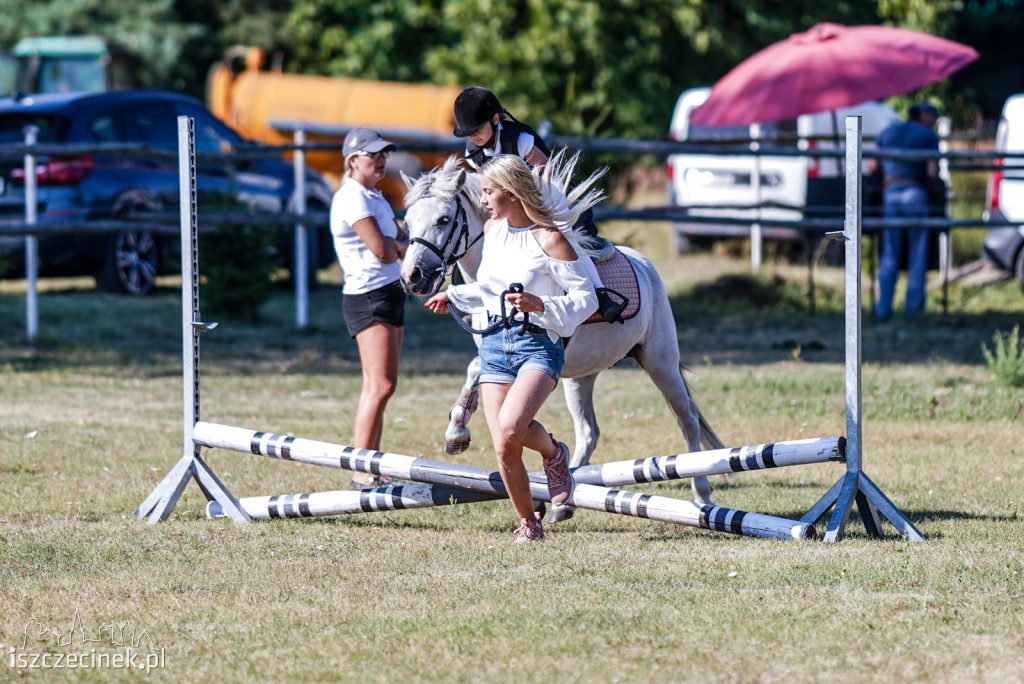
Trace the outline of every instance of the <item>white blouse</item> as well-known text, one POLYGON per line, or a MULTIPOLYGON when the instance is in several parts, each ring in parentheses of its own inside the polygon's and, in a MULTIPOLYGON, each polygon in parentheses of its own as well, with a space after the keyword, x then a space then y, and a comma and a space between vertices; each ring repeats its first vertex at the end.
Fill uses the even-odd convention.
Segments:
MULTIPOLYGON (((478 282, 451 286, 447 290, 449 299, 457 309, 471 314, 501 315, 501 294, 513 283, 522 283, 524 291, 540 297, 544 305, 544 312, 530 312, 529 322, 545 329, 553 341, 561 337, 568 337, 597 310, 598 302, 595 288, 602 284, 590 257, 578 251, 576 260, 569 262, 551 258, 543 250, 529 227, 515 228, 508 226, 507 219, 496 223, 484 237, 481 263, 477 274, 478 282)), ((515 311, 506 301, 506 313, 510 315, 515 311)), ((474 321, 481 317, 474 315, 474 321)))

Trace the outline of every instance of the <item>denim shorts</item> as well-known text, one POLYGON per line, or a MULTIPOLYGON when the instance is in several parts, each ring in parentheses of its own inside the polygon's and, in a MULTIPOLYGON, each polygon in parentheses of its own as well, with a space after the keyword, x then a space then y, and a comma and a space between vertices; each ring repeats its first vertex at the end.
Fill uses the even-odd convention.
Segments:
POLYGON ((564 364, 564 348, 561 340, 552 341, 545 330, 531 326, 531 330, 520 335, 521 327, 515 324, 511 329, 499 328, 483 337, 478 353, 481 359, 480 383, 512 384, 521 370, 539 370, 546 373, 557 382, 564 364))
POLYGON ((404 309, 406 296, 399 280, 366 293, 356 294, 344 294, 342 307, 347 329, 352 338, 377 321, 388 323, 397 327, 404 327, 404 309))

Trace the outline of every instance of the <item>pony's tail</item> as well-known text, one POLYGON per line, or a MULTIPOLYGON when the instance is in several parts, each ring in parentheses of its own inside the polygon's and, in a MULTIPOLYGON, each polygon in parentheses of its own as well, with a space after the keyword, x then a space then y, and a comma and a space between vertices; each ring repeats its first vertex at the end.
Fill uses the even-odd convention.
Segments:
MULTIPOLYGON (((703 414, 698 407, 698 415, 700 431, 700 439, 702 447, 706 450, 714 450, 726 448, 724 444, 717 434, 707 421, 703 414)), ((679 371, 688 395, 692 398, 694 397, 686 379, 686 373, 687 369, 684 365, 680 364, 679 371)))
POLYGON ((594 183, 607 173, 608 167, 601 168, 570 190, 570 182, 580 157, 579 151, 567 158, 566 150, 562 148, 546 164, 534 168, 533 173, 537 187, 545 207, 551 214, 552 218, 564 232, 569 231, 583 213, 592 208, 606 197, 604 191, 592 187, 594 183))

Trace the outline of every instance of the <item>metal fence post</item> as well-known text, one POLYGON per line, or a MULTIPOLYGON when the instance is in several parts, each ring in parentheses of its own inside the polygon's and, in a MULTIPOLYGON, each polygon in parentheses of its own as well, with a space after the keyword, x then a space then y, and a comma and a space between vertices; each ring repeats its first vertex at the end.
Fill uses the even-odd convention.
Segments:
MULTIPOLYGON (((30 234, 25 236, 26 301, 26 336, 29 342, 34 342, 38 334, 38 240, 36 235, 30 234)), ((25 190, 25 222, 30 232, 36 224, 38 207, 37 198, 36 158, 34 154, 26 154, 24 158, 25 190)), ((25 145, 31 147, 37 143, 39 129, 34 125, 24 127, 25 145)))
MULTIPOLYGON (((305 328, 308 324, 309 268, 316 269, 317 264, 308 264, 309 251, 308 247, 309 237, 306 223, 299 223, 295 225, 294 246, 294 272, 296 308, 296 327, 300 329, 305 328)), ((300 216, 305 216, 307 209, 305 163, 305 149, 306 137, 304 128, 300 126, 294 131, 294 140, 296 147, 294 157, 294 173, 296 200, 295 213, 300 216)))
POLYGON ((762 226, 760 222, 762 215, 761 207, 762 203, 761 162, 760 142, 761 132, 760 124, 755 123, 750 125, 749 130, 752 141, 749 147, 754 154, 754 167, 751 182, 752 189, 754 194, 756 209, 756 217, 750 228, 750 242, 751 270, 756 273, 760 270, 762 263, 762 253, 763 241, 762 226))

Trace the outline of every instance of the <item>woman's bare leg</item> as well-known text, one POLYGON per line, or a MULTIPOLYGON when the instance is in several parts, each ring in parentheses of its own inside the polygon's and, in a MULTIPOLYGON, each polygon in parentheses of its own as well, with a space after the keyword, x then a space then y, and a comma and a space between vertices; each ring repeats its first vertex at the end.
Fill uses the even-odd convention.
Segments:
MULTIPOLYGON (((405 329, 387 323, 375 322, 355 336, 359 351, 363 380, 355 421, 353 446, 365 449, 380 450, 384 414, 388 401, 397 388, 399 359, 405 329)), ((370 478, 361 473, 352 478, 357 482, 367 482, 370 478)))
POLYGON ((517 515, 520 519, 533 519, 534 513, 527 470, 523 461, 523 446, 537 451, 547 458, 557 454, 557 446, 553 444, 545 428, 533 418, 556 385, 554 379, 541 371, 527 370, 520 373, 514 384, 482 383, 481 390, 486 418, 496 453, 499 471, 517 515))

